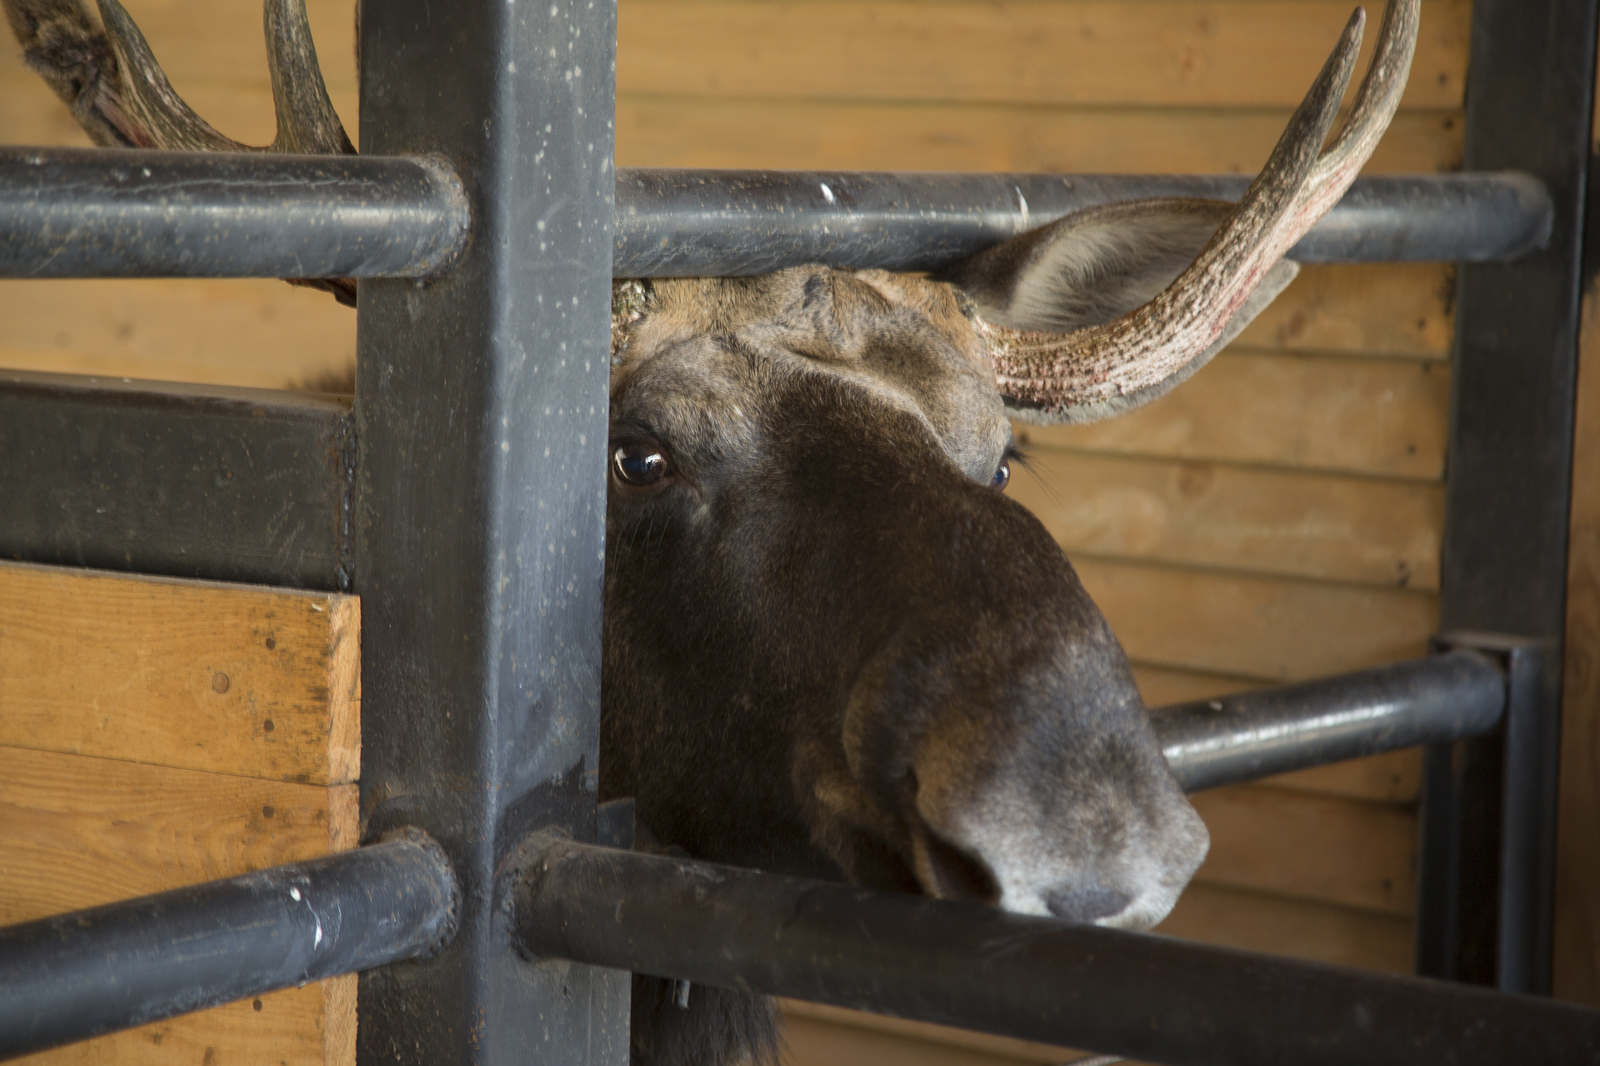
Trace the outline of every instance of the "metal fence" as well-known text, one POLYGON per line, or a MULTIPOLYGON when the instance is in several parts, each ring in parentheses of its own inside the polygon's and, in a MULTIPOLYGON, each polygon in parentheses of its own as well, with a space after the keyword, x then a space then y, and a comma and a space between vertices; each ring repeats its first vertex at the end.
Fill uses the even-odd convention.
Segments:
POLYGON ((585 439, 604 439, 606 362, 557 354, 606 351, 611 276, 749 273, 805 261, 926 269, 1077 206, 1135 195, 1237 192, 1236 179, 613 171, 614 9, 604 3, 456 3, 449 34, 431 29, 428 0, 393 0, 363 12, 362 157, 347 159, 14 149, 0 151, 0 276, 348 276, 361 278, 356 405, 215 388, 159 395, 51 375, 0 374, 0 553, 24 559, 358 591, 363 598, 363 800, 371 844, 344 854, 0 930, 0 1056, 10 1056, 320 977, 361 970, 359 1053, 363 1062, 615 1062, 626 1056, 627 970, 780 994, 1174 1063, 1593 1062, 1600 1058, 1600 1014, 1525 994, 1548 992, 1554 801, 1574 363, 1596 30, 1593 0, 1480 0, 1475 6, 1465 174, 1364 180, 1294 253, 1310 261, 1451 259, 1460 271, 1443 585, 1444 637, 1425 661, 1155 712, 1159 734, 1179 778, 1191 790, 1415 744, 1427 744, 1417 967, 1457 983, 1391 977, 599 847, 625 837, 626 810, 595 811, 604 465, 585 439), (177 424, 186 440, 245 455, 229 507, 196 508, 187 470, 137 460, 177 424), (286 505, 305 509, 304 535, 286 544, 261 517, 286 505), (85 494, 45 494, 65 480, 117 498, 114 528, 85 494), (510 714, 533 687, 542 715, 510 714))

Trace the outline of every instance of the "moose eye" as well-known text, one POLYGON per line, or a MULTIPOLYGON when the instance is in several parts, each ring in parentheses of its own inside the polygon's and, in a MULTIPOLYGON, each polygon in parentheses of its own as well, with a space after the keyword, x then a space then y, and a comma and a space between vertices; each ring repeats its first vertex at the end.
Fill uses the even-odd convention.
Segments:
POLYGON ((635 488, 648 489, 659 485, 670 475, 670 465, 663 449, 656 443, 646 440, 634 440, 617 445, 614 449, 611 461, 611 470, 614 478, 621 484, 635 488))
POLYGON ((1008 457, 1002 460, 990 483, 992 488, 1002 492, 1007 488, 1011 477, 1010 458, 1008 457))

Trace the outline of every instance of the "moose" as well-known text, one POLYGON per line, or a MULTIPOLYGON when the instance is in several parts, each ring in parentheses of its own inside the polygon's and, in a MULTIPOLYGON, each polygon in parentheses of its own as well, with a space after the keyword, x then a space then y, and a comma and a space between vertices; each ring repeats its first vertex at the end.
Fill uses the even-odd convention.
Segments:
MULTIPOLYGON (((1405 84, 1418 27, 1418 0, 1389 0, 1372 62, 1337 135, 1328 140, 1357 56, 1365 16, 1358 8, 1263 169, 1239 204, 1164 198, 1104 205, 1067 216, 926 276, 802 266, 752 278, 620 279, 614 284, 600 798, 634 796, 646 845, 713 860, 1135 930, 1162 920, 1207 853, 1207 830, 1169 773, 1121 646, 1042 524, 1004 494, 1014 457, 1010 421, 1091 422, 1151 401, 1195 373, 1287 285, 1299 268, 1283 255, 1343 194, 1387 127, 1405 84)), ((116 0, 99 0, 100 26, 76 0, 3 0, 24 53, 100 145, 251 152, 212 129, 173 92, 140 32, 116 0)), ((735 992, 635 977, 632 1058, 639 1064, 775 1062, 778 1026, 769 1001, 735 992)), ((264 2, 279 133, 269 151, 354 152, 325 93, 301 0, 264 2)), ((332 278, 316 284, 353 303, 354 284, 332 278)))

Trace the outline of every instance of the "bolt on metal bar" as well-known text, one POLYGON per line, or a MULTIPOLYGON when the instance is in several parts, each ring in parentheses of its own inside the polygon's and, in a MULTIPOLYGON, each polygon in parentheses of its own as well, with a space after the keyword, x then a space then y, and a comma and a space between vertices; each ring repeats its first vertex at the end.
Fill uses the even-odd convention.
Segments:
POLYGON ((356 850, 0 929, 0 1060, 282 988, 415 957, 438 947, 450 937, 457 907, 455 878, 442 850, 418 832, 356 850))
POLYGON ((780 995, 1183 1066, 1392 1066, 1429 1062, 1490 1066, 1513 1062, 1588 1065, 1600 1059, 1600 1012, 1529 997, 1493 994, 1481 989, 1291 960, 960 904, 554 840, 547 835, 527 841, 527 856, 507 885, 516 942, 532 956, 553 957, 735 989, 780 995))
POLYGON ((1444 743, 1488 732, 1501 721, 1506 703, 1506 677, 1489 657, 1470 651, 1460 651, 1335 677, 1154 709, 1151 717, 1169 763, 1181 786, 1190 792, 1423 744, 1444 743))
POLYGON ((309 156, 57 148, 0 149, 0 277, 418 277, 442 268, 465 240, 469 225, 468 204, 453 174, 441 160, 375 156, 309 156))
MULTIPOLYGON (((466 199, 443 163, 407 158, 21 148, 0 150, 0 277, 147 276, 416 277, 438 270, 460 246, 468 225, 466 199)), ((751 275, 811 261, 847 268, 933 269, 1073 211, 1107 202, 1163 195, 1238 199, 1248 176, 825 172, 625 169, 616 171, 615 276, 751 275)), ((1302 262, 1438 261, 1482 262, 1511 259, 1543 245, 1551 229, 1552 203, 1542 184, 1524 173, 1470 173, 1359 178, 1338 206, 1289 254, 1302 262)))

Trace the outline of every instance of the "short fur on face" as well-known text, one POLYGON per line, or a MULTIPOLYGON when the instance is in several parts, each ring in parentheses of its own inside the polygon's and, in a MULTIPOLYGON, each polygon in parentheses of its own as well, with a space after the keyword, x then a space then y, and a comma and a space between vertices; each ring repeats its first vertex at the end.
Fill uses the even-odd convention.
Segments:
MULTIPOLYGON (((915 277, 803 267, 757 278, 654 281, 619 350, 612 383, 612 447, 647 442, 671 467, 665 482, 642 491, 614 479, 608 511, 601 796, 635 796, 641 821, 660 839, 699 858, 1142 928, 1164 914, 1206 851, 1206 832, 1167 771, 1121 649, 1052 538, 1029 513, 990 486, 1010 442, 1006 413, 963 298, 948 285, 915 277)), ((766 1027, 754 1023, 746 1057, 759 1061, 766 1027)))

